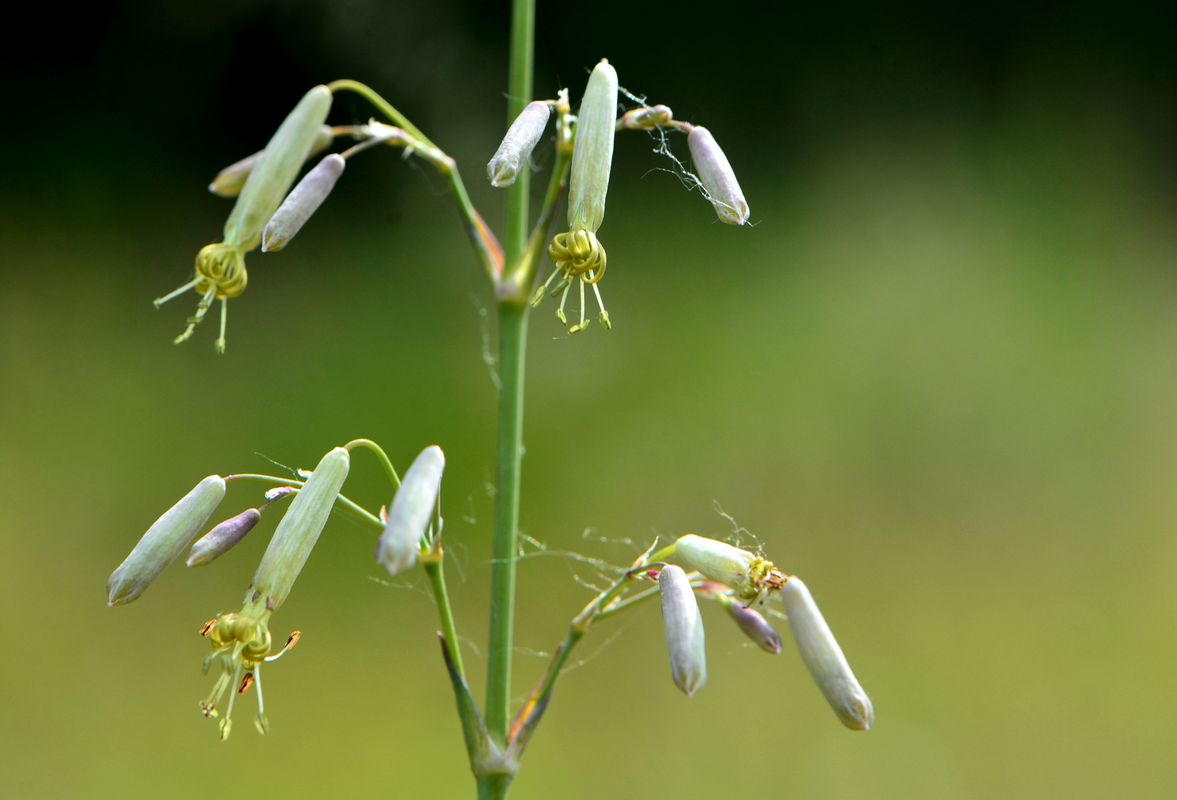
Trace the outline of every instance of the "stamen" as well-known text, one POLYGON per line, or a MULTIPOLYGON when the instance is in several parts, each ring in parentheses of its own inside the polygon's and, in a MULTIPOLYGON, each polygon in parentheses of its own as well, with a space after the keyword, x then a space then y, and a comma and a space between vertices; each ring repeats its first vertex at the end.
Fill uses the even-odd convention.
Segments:
POLYGON ((535 308, 539 305, 552 282, 562 271, 557 267, 549 276, 542 286, 538 287, 531 298, 530 305, 535 308))
POLYGON ((153 305, 158 308, 169 301, 181 295, 194 288, 197 282, 196 277, 192 280, 169 293, 152 301, 153 305))
POLYGON ((584 330, 589 325, 585 318, 585 281, 582 279, 578 281, 579 287, 580 315, 580 319, 579 323, 569 328, 569 333, 574 333, 584 330))
MULTIPOLYGON (((237 694, 236 692, 229 695, 229 700, 224 719, 220 722, 220 734, 222 741, 226 740, 230 734, 232 722, 231 717, 237 694)), ((234 686, 242 682, 241 677, 242 668, 239 664, 234 671, 231 682, 234 686)))
POLYGON ((227 672, 223 672, 217 679, 211 692, 207 699, 200 703, 200 708, 203 715, 207 718, 215 718, 219 716, 216 706, 222 698, 230 683, 230 677, 227 672))
POLYGON ((189 339, 193 334, 197 325, 202 321, 213 301, 217 290, 214 285, 205 294, 198 304, 195 314, 188 320, 188 324, 184 332, 174 340, 174 344, 180 344, 189 339))
POLYGON ((599 319, 602 325, 607 329, 611 330, 611 321, 608 313, 604 305, 600 291, 595 281, 590 281, 600 310, 599 319))
POLYGON ((268 663, 276 661, 295 646, 301 638, 301 632, 296 630, 291 633, 282 649, 277 653, 267 657, 263 660, 268 663))
POLYGON ((567 325, 567 318, 564 309, 568 294, 571 287, 571 281, 566 279, 559 307, 556 313, 557 317, 562 324, 567 325))
POLYGON ((255 727, 261 735, 266 735, 269 731, 269 724, 264 711, 264 703, 259 667, 256 671, 257 698, 258 702, 258 711, 255 720, 255 727))
POLYGON ((226 334, 228 297, 221 299, 220 331, 218 339, 215 341, 214 346, 217 353, 222 354, 226 351, 226 334))

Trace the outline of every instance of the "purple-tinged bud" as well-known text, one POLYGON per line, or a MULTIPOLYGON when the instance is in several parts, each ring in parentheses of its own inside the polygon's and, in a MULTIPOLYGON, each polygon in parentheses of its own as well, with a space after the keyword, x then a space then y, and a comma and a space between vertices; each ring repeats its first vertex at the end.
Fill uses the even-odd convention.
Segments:
POLYGON ((794 576, 789 578, 780 592, 790 627, 802 658, 816 683, 842 723, 852 730, 869 730, 873 724, 873 705, 853 673, 843 653, 808 589, 800 579, 794 576))
POLYGON ((664 624, 673 681, 687 696, 691 696, 706 683, 706 658, 703 623, 697 600, 686 574, 679 566, 666 565, 658 575, 664 624))
POLYGON ((493 187, 504 188, 513 184, 517 176, 527 164, 545 129, 551 113, 548 103, 541 101, 533 101, 527 105, 510 126, 498 149, 487 166, 487 176, 493 187))
POLYGON ((416 565, 423 540, 436 504, 445 465, 444 453, 438 446, 430 446, 421 452, 407 471, 388 511, 387 521, 377 547, 376 558, 395 577, 416 565))
POLYGON ((190 567, 207 565, 236 545, 254 528, 261 517, 261 512, 255 508, 251 508, 220 523, 193 544, 186 563, 190 567))
POLYGON ((724 598, 723 603, 729 614, 743 633, 763 650, 773 654, 779 654, 782 649, 782 640, 779 634, 761 614, 753 609, 746 607, 739 602, 729 598, 724 598))
POLYGON ((269 489, 265 492, 264 496, 267 504, 271 504, 297 491, 297 487, 291 486, 280 486, 269 489))
MULTIPOLYGON (((209 191, 218 196, 227 198, 236 197, 241 191, 250 174, 260 161, 265 151, 261 150, 230 165, 221 170, 209 185, 209 191)), ((331 126, 321 125, 307 157, 312 157, 323 151, 334 141, 335 135, 331 126)))
POLYGON ((709 131, 702 126, 694 126, 688 137, 688 144, 698 176, 721 222, 742 226, 748 221, 750 210, 734 173, 725 155, 709 131))
POLYGON ((131 602, 138 598, 156 577, 191 544, 223 499, 226 490, 225 481, 219 476, 214 475, 205 478, 177 503, 157 519, 107 581, 108 605, 113 607, 131 602))
POLYGON ((584 230, 595 233, 602 225, 612 160, 617 114, 618 76, 607 60, 602 59, 590 74, 578 113, 568 192, 568 221, 571 230, 584 230))
POLYGON ((336 447, 323 457, 294 499, 279 524, 255 573, 252 585, 255 592, 267 598, 266 605, 272 611, 284 602, 326 524, 349 470, 350 460, 348 450, 336 447))
POLYGON ((326 199, 344 170, 346 160, 338 154, 329 154, 304 176, 285 199, 269 221, 263 233, 261 248, 263 252, 276 252, 282 249, 289 243, 326 199))

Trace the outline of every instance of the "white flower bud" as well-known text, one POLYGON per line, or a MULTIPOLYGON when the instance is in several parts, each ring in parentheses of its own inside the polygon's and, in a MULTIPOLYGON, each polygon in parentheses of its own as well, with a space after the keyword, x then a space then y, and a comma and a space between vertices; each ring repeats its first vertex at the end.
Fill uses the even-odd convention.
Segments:
MULTIPOLYGON (((261 150, 222 169, 209 185, 209 191, 221 197, 229 198, 238 196, 250 174, 260 161, 265 151, 261 150)), ((307 157, 310 158, 326 149, 335 139, 334 131, 330 126, 321 125, 307 157)))
POLYGON ((551 109, 547 103, 540 101, 533 101, 526 106, 511 125, 495 154, 487 165, 487 176, 493 187, 502 188, 512 185, 520 171, 526 166, 534 149, 542 136, 550 117, 551 109))
POLYGON ((586 230, 595 234, 603 221, 613 151, 617 112, 618 79, 615 69, 603 58, 591 72, 577 116, 576 129, 568 192, 568 221, 571 230, 586 230))
POLYGON ((220 523, 193 544, 186 563, 189 567, 207 565, 236 545, 255 527, 261 516, 260 510, 251 508, 220 523))
POLYGON ((688 144, 698 176, 721 222, 742 226, 748 221, 750 210, 728 160, 709 131, 702 126, 694 126, 688 136, 688 144))
POLYGON ((226 491, 225 481, 219 476, 214 475, 205 478, 176 504, 157 519, 107 581, 108 605, 113 606, 129 603, 138 598, 156 577, 190 545, 222 500, 226 491))
POLYGON ((263 232, 261 248, 263 252, 276 252, 284 248, 296 235, 329 195, 343 171, 346 163, 340 154, 330 154, 324 158, 300 180, 270 219, 263 232))
POLYGON ((261 161, 251 171, 225 226, 224 242, 246 252, 257 246, 264 226, 277 209, 306 160, 330 109, 332 96, 326 86, 321 85, 311 89, 282 123, 264 149, 261 161))
POLYGON ((658 575, 664 624, 673 681, 689 697, 702 688, 706 681, 706 659, 703 622, 695 595, 685 572, 679 567, 667 564, 658 575))
POLYGON ((253 579, 253 590, 267 598, 267 607, 273 611, 284 602, 326 524, 349 470, 350 460, 348 451, 343 448, 335 448, 325 455, 297 494, 280 522, 258 567, 253 579))
POLYGON ((798 577, 790 577, 780 592, 787 614, 789 624, 800 653, 813 678, 842 723, 853 730, 869 730, 873 723, 873 708, 870 700, 854 675, 843 653, 805 584, 798 577))
POLYGON ((444 452, 437 446, 430 446, 420 453, 406 473, 392 503, 385 528, 378 543, 376 558, 394 577, 411 568, 417 563, 422 539, 425 534, 437 500, 445 464, 444 452))

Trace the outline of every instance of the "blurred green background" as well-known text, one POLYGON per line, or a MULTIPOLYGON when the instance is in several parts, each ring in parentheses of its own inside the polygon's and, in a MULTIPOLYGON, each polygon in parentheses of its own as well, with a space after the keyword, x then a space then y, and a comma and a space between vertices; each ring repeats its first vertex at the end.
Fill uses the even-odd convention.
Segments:
MULTIPOLYGON (((739 230, 718 224, 705 201, 684 191, 644 133, 620 138, 603 236, 612 265, 602 286, 615 326, 568 338, 545 304, 531 321, 523 526, 550 549, 623 563, 656 535, 732 533, 716 504, 758 536, 779 565, 806 578, 876 706, 877 728, 866 736, 841 729, 788 643, 775 659, 750 647, 714 608, 707 608, 710 685, 688 701, 671 684, 655 605, 599 626, 579 651, 585 664, 564 678, 512 794, 519 798, 757 796, 928 798, 1170 796, 1174 785, 1177 478, 1177 67, 1171 18, 1008 3, 967 10, 925 5, 713 8, 602 2, 539 8, 536 94, 580 93, 588 67, 605 54, 628 89, 712 129, 742 179, 755 225, 739 230)), ((274 629, 301 628, 304 643, 265 677, 272 736, 256 737, 243 715, 228 744, 199 715, 202 621, 237 605, 277 515, 228 558, 198 572, 176 564, 133 606, 106 609, 102 584, 150 522, 205 474, 313 465, 324 450, 358 435, 378 439, 401 466, 434 441, 449 454, 444 495, 454 601, 476 687, 481 696, 494 458, 494 391, 483 356, 493 310, 439 178, 380 152, 357 159, 329 202, 285 253, 250 257, 250 290, 231 306, 228 355, 213 355, 211 324, 182 348, 171 344, 195 298, 152 311, 150 299, 187 280, 197 248, 217 238, 230 204, 203 191, 216 169, 258 148, 307 86, 341 76, 362 79, 384 93, 460 162, 475 202, 497 225, 503 202, 481 179, 504 125, 506 4, 352 2, 113 4, 28 24, 3 53, 9 90, 0 220, 5 252, 0 307, 0 601, 4 797, 471 796, 472 789, 423 581, 381 582, 370 535, 342 518, 331 523, 274 629)), ((522 562, 515 693, 524 697, 597 575, 584 564, 551 555, 522 562)), ((374 507, 388 500, 376 463, 357 454, 347 492, 374 507)), ((336 106, 332 122, 364 121, 370 112, 349 96, 336 106)), ((233 488, 228 513, 257 501, 256 490, 233 488)))

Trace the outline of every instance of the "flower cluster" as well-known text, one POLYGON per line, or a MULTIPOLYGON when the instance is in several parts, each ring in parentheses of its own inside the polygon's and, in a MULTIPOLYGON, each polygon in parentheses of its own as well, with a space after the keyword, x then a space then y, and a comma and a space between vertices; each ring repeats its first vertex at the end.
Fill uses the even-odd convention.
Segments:
POLYGON ((237 696, 257 686, 258 710, 256 726, 264 734, 268 729, 261 687, 261 665, 278 659, 298 641, 300 635, 296 630, 277 653, 271 653, 270 617, 287 597, 327 521, 347 475, 350 461, 346 448, 330 450, 300 486, 282 486, 267 493, 266 502, 219 523, 203 537, 193 543, 226 494, 226 479, 214 475, 206 478, 161 517, 149 529, 107 581, 108 605, 123 605, 137 599, 170 563, 189 547, 188 566, 206 565, 237 544, 254 528, 263 511, 273 503, 293 495, 293 499, 276 530, 258 568, 240 611, 220 614, 203 625, 200 633, 209 639, 213 651, 202 664, 206 673, 215 665, 219 673, 210 694, 199 706, 204 717, 219 718, 221 738, 228 738, 232 727, 232 711, 237 696), (222 714, 221 706, 227 693, 230 699, 222 714))
POLYGON ((720 541, 691 534, 680 537, 665 554, 679 564, 665 564, 658 575, 664 623, 673 681, 688 697, 702 687, 706 680, 704 633, 696 595, 720 601, 743 632, 767 653, 781 652, 781 637, 752 605, 763 606, 771 596, 780 595, 800 655, 825 698, 844 725, 855 730, 869 730, 873 723, 873 708, 805 584, 796 576, 786 576, 762 556, 720 541))

